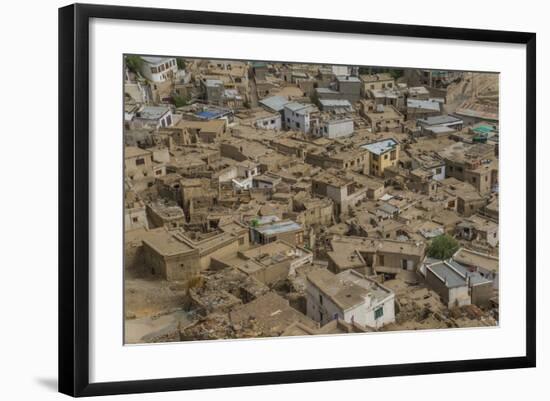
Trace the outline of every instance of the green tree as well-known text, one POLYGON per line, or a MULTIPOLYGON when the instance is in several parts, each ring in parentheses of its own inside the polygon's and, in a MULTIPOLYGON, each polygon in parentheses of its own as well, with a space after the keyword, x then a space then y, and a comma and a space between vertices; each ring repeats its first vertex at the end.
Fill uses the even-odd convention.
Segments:
POLYGON ((403 70, 399 69, 390 69, 389 72, 390 75, 396 80, 401 77, 403 76, 404 72, 403 70))
POLYGON ((130 56, 126 56, 126 65, 128 69, 135 73, 139 72, 143 63, 143 61, 140 56, 134 55, 128 55, 130 56))
POLYGON ((176 58, 178 69, 185 69, 186 65, 186 60, 182 58, 176 58))
POLYGON ((190 100, 186 97, 185 96, 173 95, 172 97, 176 108, 182 107, 188 105, 189 101, 190 100))
POLYGON ((427 252, 430 257, 443 260, 449 258, 457 251, 459 247, 459 243, 452 237, 445 234, 437 237, 432 240, 428 248, 427 252))

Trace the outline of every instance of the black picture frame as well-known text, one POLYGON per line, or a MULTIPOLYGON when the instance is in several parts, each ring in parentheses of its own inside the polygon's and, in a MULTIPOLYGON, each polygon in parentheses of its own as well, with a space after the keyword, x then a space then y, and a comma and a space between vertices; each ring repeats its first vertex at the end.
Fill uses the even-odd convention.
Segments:
POLYGON ((536 33, 470 29, 287 17, 115 6, 74 4, 59 9, 59 304, 59 391, 72 396, 86 396, 228 387, 351 379, 534 367, 536 363, 536 296, 535 291, 536 269, 536 178, 536 132, 536 33), (89 22, 91 18, 149 21, 329 32, 524 44, 526 48, 526 114, 527 118, 526 213, 526 355, 518 357, 388 365, 222 375, 95 383, 89 381, 89 196, 88 100, 89 22))

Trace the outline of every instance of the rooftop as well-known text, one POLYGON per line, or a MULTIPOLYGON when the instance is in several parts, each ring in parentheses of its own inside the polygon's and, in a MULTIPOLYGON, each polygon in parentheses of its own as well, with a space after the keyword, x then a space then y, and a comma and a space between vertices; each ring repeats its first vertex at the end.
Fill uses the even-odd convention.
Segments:
POLYGON ((138 147, 132 146, 126 146, 125 148, 124 155, 126 159, 131 158, 142 156, 150 155, 152 153, 148 150, 142 149, 138 147))
POLYGON ((154 120, 161 118, 162 116, 170 111, 170 108, 162 106, 145 106, 145 107, 137 113, 140 118, 154 120))
POLYGON ((425 100, 413 99, 409 98, 408 100, 407 98, 407 107, 410 108, 421 109, 433 111, 438 112, 440 111, 440 103, 436 101, 430 100, 425 100))
POLYGON ((361 148, 365 149, 374 154, 380 155, 393 149, 398 145, 398 142, 392 138, 363 145, 362 144, 361 148))
POLYGON ((363 287, 336 275, 325 269, 316 269, 307 274, 307 279, 338 306, 344 310, 347 310, 357 305, 362 304, 366 301, 369 291, 363 287))
POLYGON ((461 248, 453 255, 453 259, 458 262, 465 265, 469 266, 480 267, 487 270, 494 272, 498 272, 499 268, 499 258, 492 256, 479 252, 473 251, 466 248, 461 248))
POLYGON ((376 74, 372 74, 360 75, 360 80, 364 82, 364 83, 368 83, 380 81, 390 81, 394 80, 390 74, 388 73, 380 73, 376 74))
POLYGON ((282 220, 284 221, 279 221, 268 223, 255 227, 253 229, 264 235, 269 236, 292 231, 301 230, 302 226, 298 223, 291 220, 282 220))
POLYGON ((278 112, 284 109, 284 107, 289 101, 286 97, 280 96, 271 96, 273 97, 268 97, 263 99, 259 101, 259 103, 268 108, 278 112))
POLYGON ((319 102, 320 103, 322 107, 339 107, 352 108, 352 107, 351 103, 347 100, 343 99, 320 99, 319 102))
POLYGON ((143 242, 148 245, 161 255, 166 256, 171 256, 194 251, 193 247, 177 239, 170 233, 162 229, 148 231, 143 238, 143 242))
POLYGON ((174 58, 172 57, 157 57, 145 56, 141 56, 141 58, 145 63, 156 65, 161 64, 170 60, 174 58))
POLYGON ((456 117, 449 115, 443 115, 439 116, 431 116, 424 118, 417 119, 418 124, 423 124, 431 126, 436 125, 453 124, 457 123, 461 123, 464 122, 460 119, 456 117))
POLYGON ((289 102, 291 103, 286 103, 284 106, 285 109, 288 109, 296 113, 306 113, 310 111, 310 110, 313 106, 310 104, 306 104, 295 102, 289 102))
POLYGON ((344 75, 340 75, 335 77, 338 82, 354 82, 358 83, 362 81, 357 77, 355 76, 344 75))
POLYGON ((366 252, 375 252, 392 253, 419 256, 424 256, 425 244, 420 242, 410 241, 402 241, 386 239, 379 239, 351 236, 334 235, 330 242, 333 252, 337 253, 348 254, 355 251, 366 252))

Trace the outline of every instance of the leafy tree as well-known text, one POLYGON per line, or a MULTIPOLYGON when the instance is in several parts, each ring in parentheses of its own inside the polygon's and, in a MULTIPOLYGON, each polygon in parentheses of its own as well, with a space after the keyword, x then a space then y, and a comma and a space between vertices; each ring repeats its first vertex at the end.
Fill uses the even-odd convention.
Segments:
POLYGON ((366 75, 371 74, 372 70, 372 68, 370 67, 359 67, 359 71, 358 69, 360 75, 366 75))
POLYGON ((176 58, 178 69, 185 69, 186 65, 186 60, 182 58, 176 58))
POLYGON ((143 61, 140 56, 134 55, 128 55, 130 56, 126 56, 126 65, 128 69, 135 73, 139 72, 143 63, 143 61))
POLYGON ((441 260, 450 258, 459 248, 459 244, 454 238, 450 236, 445 234, 437 237, 432 240, 427 250, 428 256, 441 260))
POLYGON ((396 80, 402 76, 403 76, 404 72, 403 70, 397 69, 390 69, 389 72, 393 79, 394 78, 396 80))
POLYGON ((190 100, 186 97, 185 96, 173 95, 172 97, 176 108, 182 107, 188 105, 189 101, 190 100))

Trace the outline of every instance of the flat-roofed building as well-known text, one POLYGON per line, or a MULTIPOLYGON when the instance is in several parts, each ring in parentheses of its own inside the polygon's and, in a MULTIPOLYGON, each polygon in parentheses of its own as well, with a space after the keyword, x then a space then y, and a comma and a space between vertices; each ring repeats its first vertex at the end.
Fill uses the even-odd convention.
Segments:
POLYGON ((132 146, 126 146, 124 153, 124 160, 125 176, 132 180, 135 180, 146 177, 153 177, 153 154, 151 151, 132 146))
POLYGON ((333 237, 330 241, 330 251, 326 251, 329 261, 328 269, 336 273, 350 269, 360 269, 368 275, 375 273, 382 274, 396 274, 404 270, 409 271, 416 271, 424 258, 426 246, 424 242, 410 241, 403 241, 387 239, 380 239, 351 236, 338 236, 333 237))
POLYGON ((296 269, 302 266, 311 264, 313 260, 313 253, 304 248, 299 247, 282 240, 276 240, 276 241, 249 249, 238 252, 237 255, 223 258, 216 258, 214 263, 218 266, 232 267, 261 282, 270 285, 296 275, 296 269))
POLYGON ((425 265, 422 271, 425 275, 426 282, 428 286, 438 293, 443 303, 449 308, 472 304, 483 307, 489 306, 490 300, 494 295, 493 283, 492 279, 486 277, 477 271, 473 271, 452 258, 444 261, 429 261, 425 265))
POLYGON ((378 283, 352 270, 346 271, 336 275, 327 270, 321 269, 316 269, 307 274, 306 289, 307 316, 323 325, 337 319, 371 328, 380 328, 387 324, 395 322, 395 315, 394 304, 395 296, 392 291, 378 283))
POLYGON ((162 106, 145 106, 140 109, 136 114, 132 121, 132 126, 135 128, 154 128, 152 129, 164 128, 172 126, 173 122, 172 110, 168 107, 162 106))
POLYGON ((193 247, 187 243, 178 239, 162 228, 148 232, 143 238, 144 264, 153 276, 158 276, 169 281, 187 280, 198 275, 201 269, 200 266, 199 249, 193 247))
POLYGON ((163 227, 167 229, 174 229, 185 226, 185 215, 182 208, 175 204, 165 203, 167 202, 158 201, 152 202, 147 205, 147 213, 148 217, 151 222, 153 227, 163 227))
POLYGON ((144 77, 153 82, 163 82, 174 77, 178 70, 177 62, 175 58, 167 57, 157 57, 141 56, 142 62, 140 70, 144 77))
POLYGON ((250 230, 250 236, 253 243, 264 244, 268 244, 278 240, 282 240, 296 246, 302 246, 304 243, 304 229, 302 225, 292 220, 283 220, 278 221, 254 224, 250 230))
POLYGON ((441 114, 441 104, 438 100, 430 99, 426 100, 414 99, 409 98, 407 101, 407 120, 411 120, 424 118, 441 114))
POLYGON ((283 114, 284 118, 284 124, 285 128, 300 131, 306 133, 310 133, 310 117, 311 113, 315 110, 315 106, 310 104, 306 104, 294 102, 284 104, 284 110, 283 114))
POLYGON ((336 87, 339 93, 341 99, 345 99, 351 102, 355 102, 360 99, 361 95, 361 89, 362 87, 360 79, 358 77, 347 75, 336 75, 336 87))
POLYGON ((370 174, 378 176, 384 176, 384 170, 389 167, 393 167, 397 165, 399 161, 399 157, 400 147, 398 142, 392 138, 382 140, 370 143, 361 146, 361 148, 366 150, 370 153, 369 162, 369 168, 370 174))
POLYGON ((465 248, 460 248, 453 256, 453 260, 473 270, 481 273, 485 277, 493 281, 493 288, 498 288, 499 282, 499 258, 495 256, 492 256, 482 252, 475 251, 465 248))
POLYGON ((395 87, 395 80, 390 74, 386 73, 379 73, 377 74, 368 74, 360 75, 360 80, 362 83, 362 92, 363 96, 366 96, 370 90, 375 90, 390 89, 395 87))
POLYGON ((332 112, 338 114, 347 113, 353 111, 353 106, 348 100, 344 99, 319 99, 319 104, 322 111, 328 112, 332 112))
POLYGON ((216 120, 202 121, 198 121, 182 120, 176 124, 176 128, 181 128, 188 131, 196 137, 196 141, 206 143, 213 143, 223 138, 226 131, 226 120, 222 119, 214 119, 216 120))
POLYGON ((366 187, 361 186, 354 180, 339 176, 327 171, 325 171, 317 175, 312 178, 312 193, 332 199, 335 204, 335 213, 337 216, 343 213, 348 213, 350 206, 355 206, 366 197, 366 187))
POLYGON ((401 131, 405 118, 394 106, 390 105, 385 106, 381 104, 375 105, 371 107, 367 101, 361 101, 362 106, 361 111, 362 115, 366 118, 370 125, 373 133, 390 131, 394 130, 401 131))
POLYGON ((425 118, 421 118, 417 119, 417 125, 421 128, 423 132, 429 132, 433 134, 436 134, 440 132, 446 132, 444 133, 459 131, 463 128, 463 120, 453 116, 449 115, 442 115, 440 116, 429 116, 425 118), (438 130, 435 128, 447 128, 447 130, 438 130))

